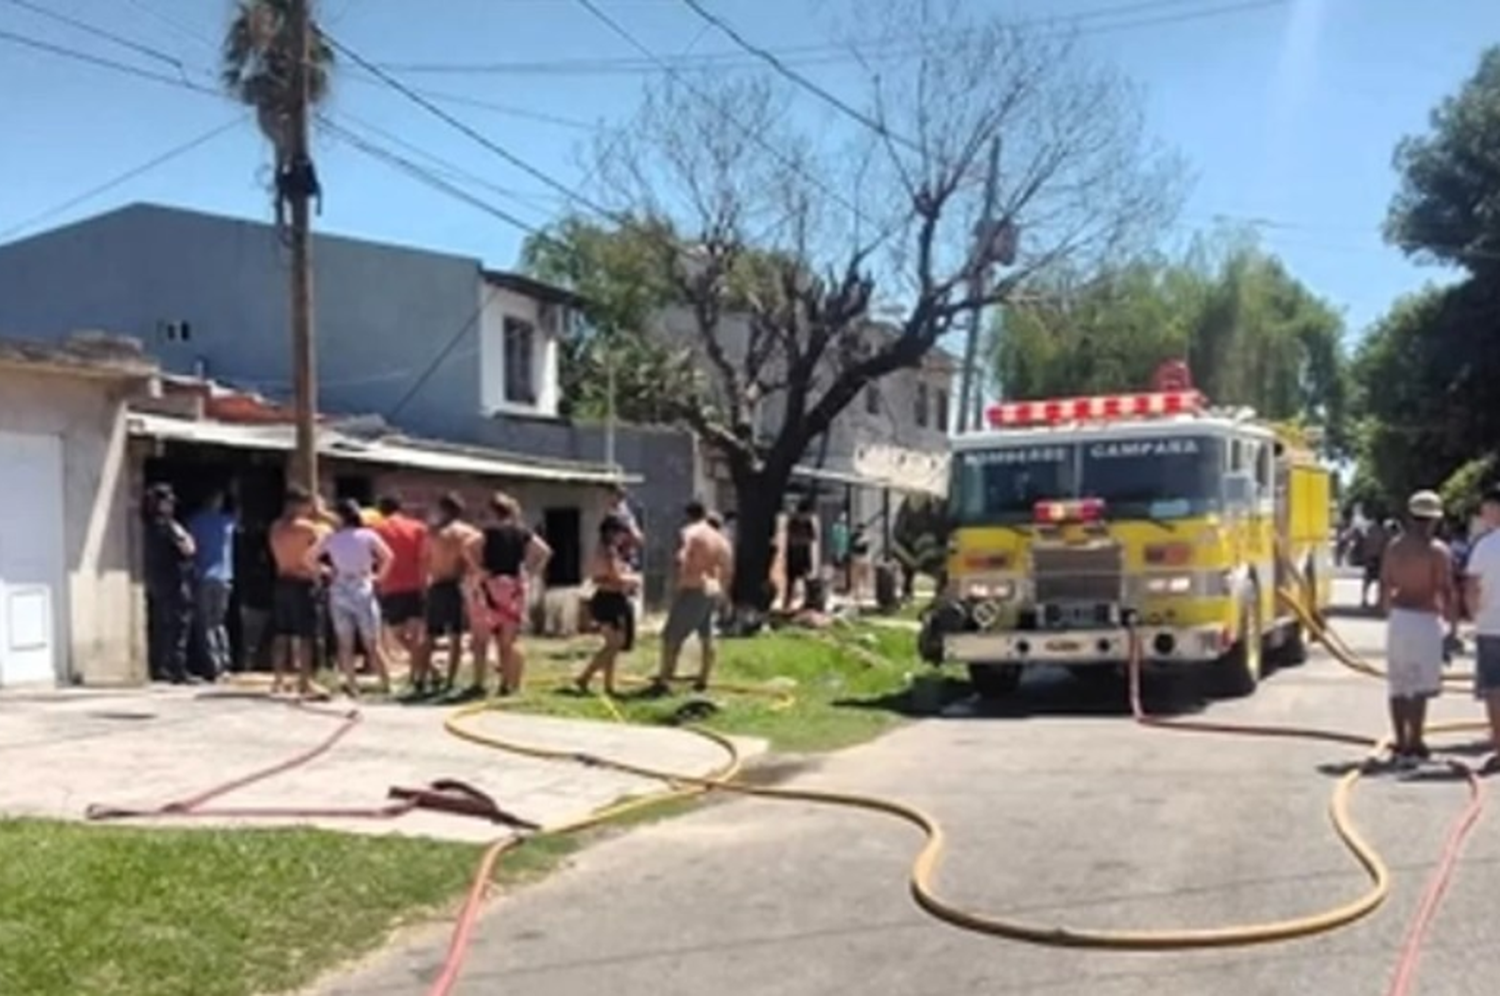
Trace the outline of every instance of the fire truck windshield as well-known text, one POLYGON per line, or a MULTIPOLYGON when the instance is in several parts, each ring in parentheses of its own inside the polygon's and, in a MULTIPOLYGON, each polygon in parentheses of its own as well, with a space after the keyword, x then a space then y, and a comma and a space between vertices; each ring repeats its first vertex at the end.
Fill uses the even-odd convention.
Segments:
POLYGON ((1206 514, 1221 508, 1225 442, 1214 436, 1167 436, 1005 446, 957 453, 950 492, 950 514, 955 525, 1030 522, 1038 502, 1090 497, 1104 500, 1106 518, 1146 518, 1162 520, 1206 514))
POLYGON ((1174 519, 1207 514, 1220 510, 1225 462, 1224 439, 1212 436, 1166 436, 1080 443, 1081 470, 1079 484, 1081 495, 1103 499, 1108 518, 1174 519))
POLYGON ((1033 518, 1035 503, 1049 499, 1074 497, 1077 491, 1078 457, 1076 444, 1048 445, 1013 446, 960 453, 955 461, 950 496, 950 513, 954 524, 1010 523, 1027 522, 1033 518))

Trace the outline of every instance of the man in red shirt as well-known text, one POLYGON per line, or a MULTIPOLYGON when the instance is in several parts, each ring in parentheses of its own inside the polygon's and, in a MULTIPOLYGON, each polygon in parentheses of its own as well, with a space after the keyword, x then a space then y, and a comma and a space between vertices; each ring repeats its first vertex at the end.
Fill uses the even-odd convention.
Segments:
POLYGON ((373 528, 393 553, 391 565, 379 592, 383 620, 406 653, 410 662, 412 684, 419 689, 425 689, 427 681, 427 656, 424 652, 428 545, 428 528, 423 522, 405 514, 399 496, 386 495, 376 504, 382 520, 373 528))

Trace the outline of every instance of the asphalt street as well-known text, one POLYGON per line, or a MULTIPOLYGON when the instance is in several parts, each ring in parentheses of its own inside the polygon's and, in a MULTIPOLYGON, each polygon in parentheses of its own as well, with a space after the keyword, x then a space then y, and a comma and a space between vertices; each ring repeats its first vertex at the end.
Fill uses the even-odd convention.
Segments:
MULTIPOLYGON (((965 933, 929 918, 914 905, 905 887, 909 861, 920 842, 915 830, 880 816, 769 801, 730 801, 620 836, 586 851, 559 874, 495 903, 480 926, 459 993, 529 996, 682 996, 721 993, 739 996, 1030 994, 1125 996, 1208 993, 1379 996, 1387 991, 1395 957, 1450 823, 1466 799, 1461 782, 1383 776, 1362 782, 1355 804, 1358 823, 1395 871, 1394 895, 1375 915, 1335 933, 1265 947, 1162 954, 1101 953, 1032 946, 965 933)), ((1131 724, 1119 688, 1085 688, 1060 675, 1042 675, 1004 712, 918 721, 873 744, 829 758, 793 782, 899 797, 934 812, 948 831, 950 848, 940 879, 944 893, 972 910, 1054 924, 1128 928, 1224 925, 1322 911, 1362 892, 1366 879, 1330 831, 1326 811, 1338 770, 1361 752, 1329 745, 1167 733, 1131 724)), ((1375 735, 1385 727, 1384 689, 1318 655, 1304 667, 1276 672, 1250 700, 1207 703, 1185 683, 1157 683, 1152 706, 1226 720, 1333 726, 1375 735)), ((1494 993, 1494 897, 1500 890, 1500 812, 1478 825, 1424 954, 1414 992, 1439 996, 1494 993)), ((436 928, 407 938, 360 970, 321 990, 328 996, 419 996, 436 973, 447 937, 436 928)), ((1344 615, 1336 625, 1357 649, 1379 650, 1380 623, 1344 615)), ((1436 708, 1440 718, 1477 718, 1478 706, 1467 693, 1451 693, 1436 708)), ((1339 582, 1342 603, 1357 597, 1352 582, 1339 582)))

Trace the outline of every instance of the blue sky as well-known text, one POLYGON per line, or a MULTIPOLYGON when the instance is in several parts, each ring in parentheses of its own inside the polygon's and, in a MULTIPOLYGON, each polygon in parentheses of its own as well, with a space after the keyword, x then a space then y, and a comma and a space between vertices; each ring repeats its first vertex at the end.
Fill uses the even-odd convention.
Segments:
MULTIPOLYGON (((1174 237, 1211 227, 1219 217, 1258 224, 1264 240, 1310 287, 1346 311, 1352 335, 1381 313, 1395 296, 1443 274, 1410 265, 1377 234, 1395 183, 1389 157, 1398 138, 1424 129, 1430 109, 1472 71, 1483 45, 1500 42, 1500 4, 1492 0, 1164 0, 970 0, 1024 18, 1079 16, 1086 46, 1142 84, 1152 132, 1184 154, 1197 181, 1174 237)), ((564 183, 577 182, 590 125, 621 121, 636 104, 644 76, 633 72, 582 72, 576 60, 640 60, 639 54, 570 0, 323 0, 323 18, 335 35, 369 59, 392 64, 529 63, 505 72, 401 72, 402 79, 426 90, 518 109, 532 116, 445 102, 444 107, 564 183)), ((0 159, 0 232, 4 232, 240 115, 231 102, 81 64, 0 42, 0 127, 7 149, 0 159)), ((519 231, 325 137, 317 143, 327 202, 317 225, 329 231, 471 254, 501 268, 515 263, 519 231)), ((133 201, 153 200, 248 217, 267 217, 265 145, 247 120, 195 150, 47 220, 52 225, 133 201)), ((364 82, 345 80, 330 109, 349 121, 376 125, 520 198, 464 184, 485 198, 537 225, 561 208, 540 184, 395 94, 364 82)), ((48 9, 121 35, 180 61, 193 81, 215 61, 213 43, 228 16, 229 0, 40 0, 48 9)), ((826 43, 831 24, 849 13, 833 0, 707 0, 754 41, 776 49, 826 43)), ((666 56, 732 51, 730 40, 709 31, 680 0, 599 0, 653 51, 666 56)), ((180 72, 160 57, 123 48, 0 0, 0 32, 9 31, 175 76, 180 72)), ((817 64, 803 70, 830 88, 857 99, 857 81, 846 64, 817 64)))

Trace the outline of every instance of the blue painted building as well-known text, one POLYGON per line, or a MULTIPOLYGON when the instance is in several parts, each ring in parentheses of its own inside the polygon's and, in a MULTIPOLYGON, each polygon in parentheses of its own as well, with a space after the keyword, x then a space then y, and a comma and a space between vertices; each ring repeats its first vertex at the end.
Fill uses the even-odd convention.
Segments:
MULTIPOLYGON (((409 435, 600 467, 608 458, 603 428, 572 424, 558 416, 558 349, 578 313, 575 295, 520 275, 490 270, 471 257, 318 234, 313 245, 316 344, 320 411, 380 417, 409 435)), ((78 330, 95 329, 138 339, 167 372, 201 377, 278 399, 291 395, 287 266, 290 254, 270 224, 150 204, 135 204, 0 246, 0 330, 21 330, 30 338, 61 342, 78 330)), ((697 451, 689 434, 661 429, 622 429, 615 437, 614 461, 627 473, 645 479, 637 498, 658 524, 666 527, 697 480, 697 451)), ((660 528, 655 563, 668 564, 673 529, 660 528)))

